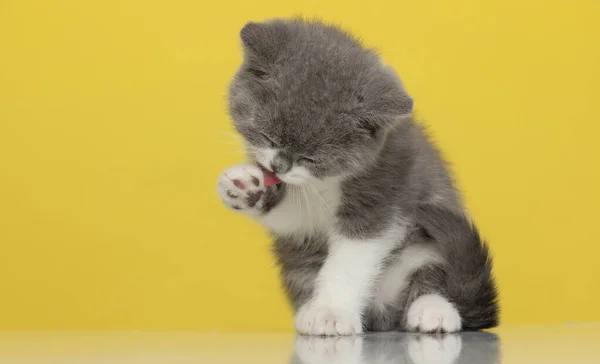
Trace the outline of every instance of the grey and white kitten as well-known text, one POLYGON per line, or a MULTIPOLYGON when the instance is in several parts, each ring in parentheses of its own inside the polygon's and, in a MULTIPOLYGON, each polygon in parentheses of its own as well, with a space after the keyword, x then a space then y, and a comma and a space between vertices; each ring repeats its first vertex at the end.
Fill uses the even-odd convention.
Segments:
POLYGON ((249 23, 240 31, 245 57, 230 86, 229 107, 236 128, 246 141, 250 159, 276 174, 283 183, 266 187, 263 171, 255 163, 233 166, 219 176, 218 191, 225 206, 255 218, 270 231, 274 239, 273 250, 281 270, 283 285, 296 312, 295 327, 299 333, 311 335, 351 335, 369 331, 405 330, 424 332, 452 332, 493 327, 498 323, 497 291, 491 273, 491 258, 476 229, 464 215, 461 199, 438 152, 411 116, 413 103, 392 69, 384 65, 374 51, 365 48, 352 36, 336 27, 313 21, 279 19, 261 23, 249 23))

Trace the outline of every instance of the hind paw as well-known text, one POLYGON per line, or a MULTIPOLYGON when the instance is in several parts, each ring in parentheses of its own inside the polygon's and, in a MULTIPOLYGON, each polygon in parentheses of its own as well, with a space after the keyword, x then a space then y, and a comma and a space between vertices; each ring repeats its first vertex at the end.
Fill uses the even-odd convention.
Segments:
POLYGON ((425 333, 443 332, 448 333, 456 332, 461 330, 461 318, 459 313, 456 309, 447 299, 440 295, 436 294, 429 294, 420 297, 415 300, 410 307, 407 314, 407 325, 410 330, 425 333))

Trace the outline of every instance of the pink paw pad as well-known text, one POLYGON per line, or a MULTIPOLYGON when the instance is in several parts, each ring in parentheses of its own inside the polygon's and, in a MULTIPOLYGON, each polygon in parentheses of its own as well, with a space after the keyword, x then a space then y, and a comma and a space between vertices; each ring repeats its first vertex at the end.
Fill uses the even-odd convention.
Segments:
POLYGON ((242 190, 245 190, 246 188, 244 184, 239 180, 235 179, 232 180, 232 181, 236 187, 242 190))

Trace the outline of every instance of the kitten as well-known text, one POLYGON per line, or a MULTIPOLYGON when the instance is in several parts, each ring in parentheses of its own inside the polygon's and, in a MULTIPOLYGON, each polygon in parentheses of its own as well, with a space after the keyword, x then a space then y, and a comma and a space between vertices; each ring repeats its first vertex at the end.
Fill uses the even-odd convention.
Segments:
POLYGON ((296 19, 247 24, 240 33, 244 51, 244 62, 230 85, 229 108, 236 129, 244 137, 252 164, 233 166, 219 176, 218 192, 225 205, 234 210, 254 217, 272 233, 274 253, 281 271, 283 285, 296 312, 295 326, 298 333, 312 335, 353 335, 368 331, 405 330, 423 332, 452 332, 493 327, 498 323, 497 291, 491 273, 491 258, 477 231, 464 216, 462 203, 442 159, 421 128, 411 117, 413 104, 393 70, 383 64, 374 51, 362 47, 355 38, 334 26, 296 19), (275 173, 283 183, 266 187, 261 167, 275 173))

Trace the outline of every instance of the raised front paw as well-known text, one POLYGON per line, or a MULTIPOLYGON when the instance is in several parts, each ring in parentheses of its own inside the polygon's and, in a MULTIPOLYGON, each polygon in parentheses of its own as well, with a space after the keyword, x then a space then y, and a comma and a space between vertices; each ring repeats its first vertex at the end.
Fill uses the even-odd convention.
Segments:
POLYGON ((260 214, 264 206, 264 198, 268 188, 264 186, 264 178, 263 173, 259 167, 248 164, 243 164, 232 167, 222 172, 218 179, 218 184, 217 188, 219 196, 227 208, 252 215, 260 214))
POLYGON ((297 332, 304 335, 327 336, 350 335, 358 335, 362 333, 362 325, 360 312, 355 312, 341 308, 335 308, 317 304, 310 302, 301 307, 297 314, 295 325, 297 332))

